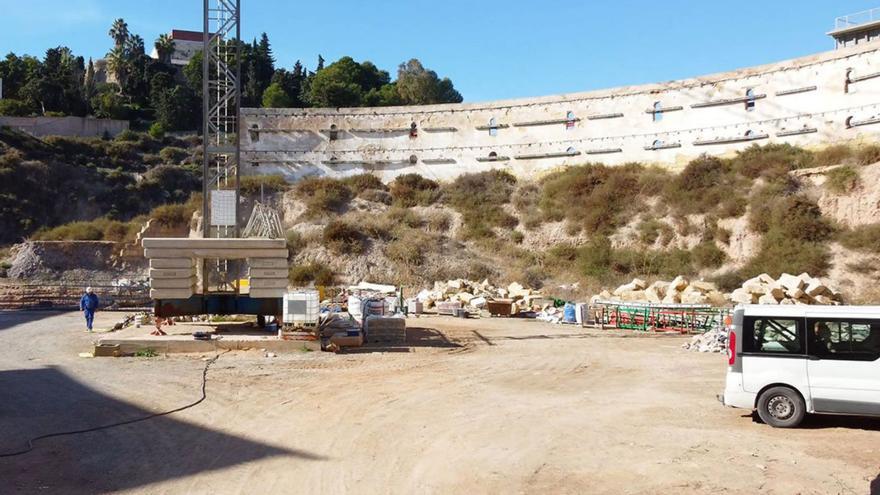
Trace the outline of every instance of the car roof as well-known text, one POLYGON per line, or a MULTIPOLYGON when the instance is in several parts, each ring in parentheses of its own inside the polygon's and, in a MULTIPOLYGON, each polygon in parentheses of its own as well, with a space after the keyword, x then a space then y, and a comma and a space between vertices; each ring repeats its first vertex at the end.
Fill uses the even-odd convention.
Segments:
POLYGON ((875 318, 880 319, 880 306, 837 306, 815 305, 740 305, 735 308, 744 310, 744 315, 751 316, 805 317, 854 318, 875 318))

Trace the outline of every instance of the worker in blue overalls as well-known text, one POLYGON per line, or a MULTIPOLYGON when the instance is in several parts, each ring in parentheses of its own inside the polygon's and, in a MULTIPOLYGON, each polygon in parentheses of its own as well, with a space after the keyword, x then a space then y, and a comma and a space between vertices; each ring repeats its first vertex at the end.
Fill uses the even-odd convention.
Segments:
POLYGON ((94 292, 92 288, 88 287, 85 294, 82 297, 80 301, 80 310, 83 311, 87 327, 87 331, 91 332, 93 328, 94 315, 99 305, 99 301, 98 297, 94 292))

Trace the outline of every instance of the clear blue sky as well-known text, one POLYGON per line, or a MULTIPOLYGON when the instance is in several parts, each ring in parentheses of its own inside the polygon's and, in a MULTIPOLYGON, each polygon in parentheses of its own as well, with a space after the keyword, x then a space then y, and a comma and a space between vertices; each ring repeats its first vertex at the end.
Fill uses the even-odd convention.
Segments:
MULTIPOLYGON (((702 0, 627 0, 605 1, 573 0, 395 0, 331 0, 327 1, 243 0, 243 37, 249 40, 264 31, 269 34, 279 66, 289 67, 299 58, 312 70, 319 52, 330 62, 344 55, 373 62, 394 75, 398 64, 414 56, 442 76, 449 76, 468 102, 553 94, 676 79, 776 61, 831 49, 834 43, 826 36, 836 16, 880 6, 880 0, 768 0, 763 2, 702 0)), ((157 35, 173 28, 200 30, 202 0, 0 0, 0 53, 16 52, 42 56, 47 48, 64 44, 86 57, 102 57, 111 45, 107 29, 114 18, 124 17, 132 31, 144 37, 150 48, 157 35)))

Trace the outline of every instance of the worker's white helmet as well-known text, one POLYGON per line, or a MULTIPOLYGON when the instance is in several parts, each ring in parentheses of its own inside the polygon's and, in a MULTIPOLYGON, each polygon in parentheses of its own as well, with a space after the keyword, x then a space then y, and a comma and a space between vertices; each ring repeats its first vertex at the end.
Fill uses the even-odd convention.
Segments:
POLYGON ((86 292, 90 294, 93 293, 93 288, 91 287, 87 287, 86 290, 86 292))

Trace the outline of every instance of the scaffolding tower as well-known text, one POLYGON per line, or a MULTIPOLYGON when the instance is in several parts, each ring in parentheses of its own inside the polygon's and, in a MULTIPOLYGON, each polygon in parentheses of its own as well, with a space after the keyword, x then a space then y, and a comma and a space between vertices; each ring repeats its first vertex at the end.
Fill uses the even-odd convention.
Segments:
MULTIPOLYGON (((238 133, 241 100, 240 83, 241 77, 240 0, 204 0, 203 97, 203 238, 236 238, 240 235, 238 217, 239 191, 240 138, 238 133)), ((205 262, 202 268, 202 292, 206 295, 212 287, 220 291, 230 290, 229 278, 230 266, 229 260, 211 260, 205 262)))

